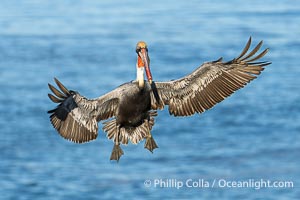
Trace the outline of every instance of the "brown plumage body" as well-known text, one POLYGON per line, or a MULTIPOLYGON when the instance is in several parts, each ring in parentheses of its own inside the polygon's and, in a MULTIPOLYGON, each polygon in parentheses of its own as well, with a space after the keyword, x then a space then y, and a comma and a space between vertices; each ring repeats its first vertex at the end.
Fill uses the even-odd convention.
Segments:
POLYGON ((145 84, 144 88, 140 89, 138 86, 137 82, 129 82, 119 87, 124 88, 122 91, 122 97, 120 98, 119 107, 116 116, 116 120, 118 124, 122 127, 135 127, 141 124, 144 120, 148 118, 148 113, 151 109, 151 99, 150 95, 151 89, 148 84, 145 84))

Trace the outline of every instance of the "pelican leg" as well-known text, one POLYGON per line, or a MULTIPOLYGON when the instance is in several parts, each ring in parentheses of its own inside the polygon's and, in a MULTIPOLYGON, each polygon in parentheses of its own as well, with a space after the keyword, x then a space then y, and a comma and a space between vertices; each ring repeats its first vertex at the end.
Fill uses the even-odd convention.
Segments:
POLYGON ((149 134, 146 139, 146 141, 144 147, 145 148, 147 148, 152 154, 153 152, 153 150, 157 148, 158 148, 158 147, 150 132, 149 133, 149 134))
POLYGON ((149 133, 146 138, 145 145, 144 143, 144 148, 147 148, 152 154, 153 152, 153 150, 157 148, 158 148, 158 147, 150 132, 150 127, 148 119, 146 122, 149 133))
POLYGON ((116 160, 118 162, 120 158, 124 153, 120 146, 119 137, 120 132, 120 128, 119 126, 115 127, 117 128, 117 132, 115 138, 115 142, 111 155, 110 160, 116 160))

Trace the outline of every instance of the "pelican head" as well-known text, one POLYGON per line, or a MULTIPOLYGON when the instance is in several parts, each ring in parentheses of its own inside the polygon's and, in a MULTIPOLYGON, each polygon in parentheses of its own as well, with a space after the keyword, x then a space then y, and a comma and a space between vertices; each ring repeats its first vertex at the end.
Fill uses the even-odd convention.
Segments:
POLYGON ((151 85, 152 81, 152 77, 149 65, 150 65, 150 60, 148 54, 148 50, 147 45, 145 42, 141 41, 139 42, 138 42, 136 46, 137 60, 137 65, 136 63, 137 69, 137 79, 139 86, 139 88, 144 88, 144 70, 146 71, 146 75, 148 80, 151 85))

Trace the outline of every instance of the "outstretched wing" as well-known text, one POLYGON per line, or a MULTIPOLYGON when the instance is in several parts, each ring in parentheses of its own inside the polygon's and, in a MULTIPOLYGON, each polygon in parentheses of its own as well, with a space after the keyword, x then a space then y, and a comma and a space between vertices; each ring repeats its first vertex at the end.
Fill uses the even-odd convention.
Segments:
POLYGON ((189 116, 197 113, 201 113, 208 109, 209 109, 229 96, 237 90, 243 87, 252 80, 256 78, 264 69, 264 67, 272 63, 268 62, 257 62, 257 60, 263 57, 267 53, 269 49, 266 49, 257 55, 256 54, 262 45, 262 41, 249 53, 247 53, 251 44, 251 36, 242 53, 236 58, 228 62, 223 63, 221 58, 215 61, 205 63, 190 74, 180 79, 167 82, 155 82, 156 92, 161 100, 158 104, 153 93, 151 95, 152 108, 155 109, 161 108, 165 105, 169 105, 169 113, 175 116, 189 116))
POLYGON ((55 78, 54 80, 61 91, 60 91, 50 84, 48 84, 50 89, 54 95, 48 94, 49 98, 54 102, 60 104, 54 109, 47 112, 51 114, 50 117, 51 123, 61 136, 76 143, 81 143, 96 139, 98 132, 98 121, 107 119, 114 116, 118 103, 117 93, 113 91, 103 96, 96 99, 88 99, 81 95, 77 92, 68 90, 66 87, 55 78))

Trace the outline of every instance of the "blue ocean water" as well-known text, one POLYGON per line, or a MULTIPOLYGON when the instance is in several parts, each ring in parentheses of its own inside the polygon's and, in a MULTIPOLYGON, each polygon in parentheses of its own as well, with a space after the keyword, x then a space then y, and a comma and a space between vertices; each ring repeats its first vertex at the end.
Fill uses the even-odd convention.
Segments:
POLYGON ((288 0, 278 1, 273 0, 241 2, 236 0, 224 1, 167 1, 112 1, 82 0, 74 1, 2 0, 0 4, 0 134, 0 189, 1 199, 180 199, 300 199, 300 92, 299 87, 300 63, 298 58, 300 51, 300 2, 288 0), (61 138, 52 127, 46 111, 56 106, 47 98, 48 89, 47 82, 53 83, 53 77, 57 77, 69 88, 75 90, 88 97, 97 97, 128 81, 135 79, 136 41, 143 40, 148 43, 152 72, 155 80, 167 80, 179 78, 189 73, 205 61, 215 60, 221 56, 228 60, 238 55, 250 36, 255 44, 264 39, 264 47, 270 47, 270 53, 264 58, 272 62, 260 76, 246 87, 202 115, 184 118, 176 118, 169 116, 167 111, 160 111, 152 133, 159 147, 153 154, 143 148, 143 143, 124 147, 125 154, 118 163, 108 161, 114 143, 106 139, 105 133, 100 130, 97 140, 81 145, 69 142, 61 138), (220 180, 233 181, 291 181, 295 187, 282 188, 224 187, 218 184, 220 180), (210 187, 200 186, 178 188, 168 182, 185 183, 192 178, 196 185, 199 180, 207 181, 210 187), (215 188, 211 186, 216 181, 215 188))

